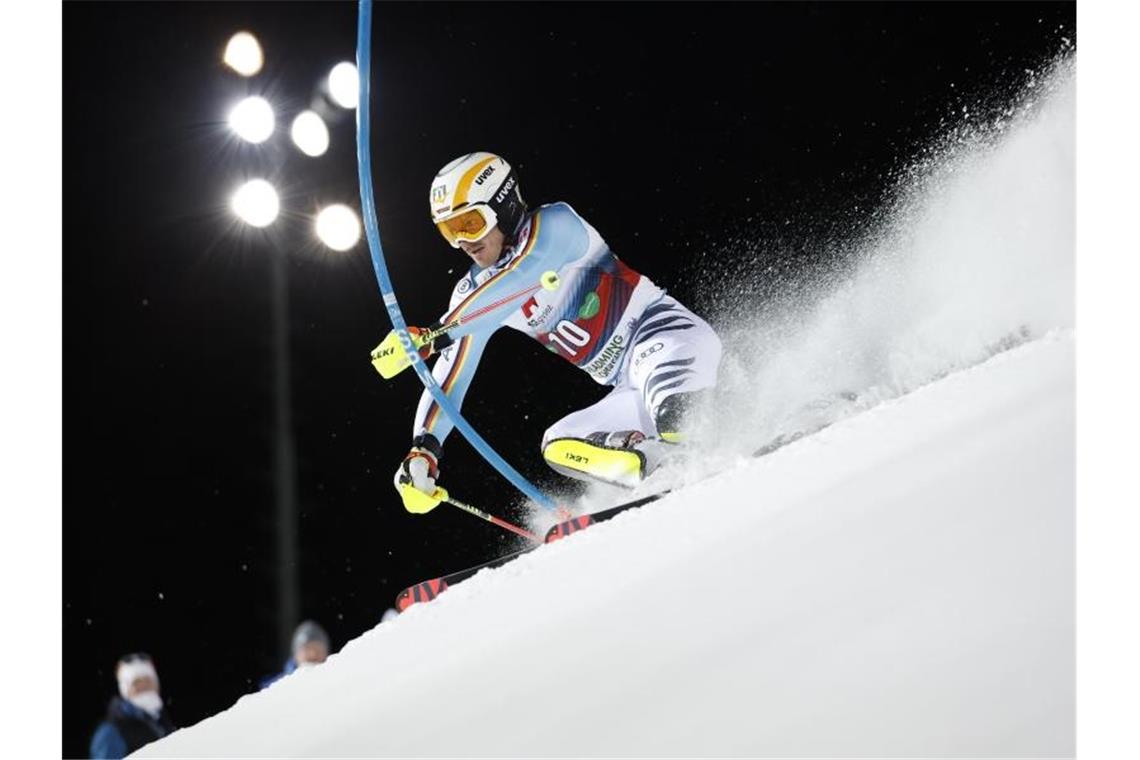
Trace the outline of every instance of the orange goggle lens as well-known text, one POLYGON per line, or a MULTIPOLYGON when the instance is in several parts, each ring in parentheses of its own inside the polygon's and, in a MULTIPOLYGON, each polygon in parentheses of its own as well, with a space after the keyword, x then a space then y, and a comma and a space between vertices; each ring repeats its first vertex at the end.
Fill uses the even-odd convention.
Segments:
POLYGON ((438 223, 437 227, 446 239, 453 244, 462 241, 474 242, 482 238, 491 229, 487 219, 480 208, 476 207, 438 223))

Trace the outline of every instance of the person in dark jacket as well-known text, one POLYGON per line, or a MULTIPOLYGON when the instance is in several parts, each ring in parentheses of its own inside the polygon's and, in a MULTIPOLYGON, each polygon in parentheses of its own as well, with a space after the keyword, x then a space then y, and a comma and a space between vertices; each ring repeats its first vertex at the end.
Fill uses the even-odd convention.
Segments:
POLYGON ((139 653, 125 656, 119 660, 116 667, 119 695, 111 700, 105 719, 96 729, 91 741, 90 752, 92 758, 97 760, 122 758, 147 744, 165 736, 175 730, 174 724, 164 709, 157 672, 150 656, 139 653))
POLYGON ((324 628, 314 621, 306 620, 297 627, 292 638, 290 658, 286 661, 283 671, 260 681, 259 689, 264 689, 301 667, 313 666, 324 662, 328 658, 330 647, 330 639, 324 628))

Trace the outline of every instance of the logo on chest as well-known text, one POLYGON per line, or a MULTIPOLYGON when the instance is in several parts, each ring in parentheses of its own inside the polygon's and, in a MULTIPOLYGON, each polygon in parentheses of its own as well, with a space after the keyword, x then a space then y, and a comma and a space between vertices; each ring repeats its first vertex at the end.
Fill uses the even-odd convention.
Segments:
POLYGON ((553 310, 553 304, 548 304, 540 308, 537 301, 537 297, 533 296, 522 305, 521 310, 528 326, 536 328, 543 323, 553 310))

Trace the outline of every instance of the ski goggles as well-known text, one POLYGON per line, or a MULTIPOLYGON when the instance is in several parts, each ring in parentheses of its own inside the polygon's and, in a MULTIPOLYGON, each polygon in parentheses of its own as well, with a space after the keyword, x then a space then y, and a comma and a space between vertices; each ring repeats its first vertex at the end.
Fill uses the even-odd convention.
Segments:
POLYGON ((477 242, 486 236, 497 223, 497 213, 488 205, 477 205, 468 208, 446 219, 439 221, 436 225, 442 235, 453 248, 460 248, 460 241, 477 242))

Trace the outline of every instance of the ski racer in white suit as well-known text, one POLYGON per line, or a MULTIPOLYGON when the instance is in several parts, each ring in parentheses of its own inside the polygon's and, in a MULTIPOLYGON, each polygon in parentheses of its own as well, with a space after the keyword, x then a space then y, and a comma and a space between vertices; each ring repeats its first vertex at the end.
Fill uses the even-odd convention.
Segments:
MULTIPOLYGON (((505 159, 480 151, 452 161, 434 178, 430 198, 433 219, 446 240, 473 260, 471 268, 455 285, 448 310, 438 324, 449 325, 479 311, 479 316, 425 345, 417 342, 422 356, 440 351, 432 375, 457 406, 462 403, 488 339, 503 325, 525 333, 612 389, 603 399, 554 423, 543 435, 542 452, 549 465, 565 475, 632 486, 658 466, 664 453, 682 440, 683 417, 695 394, 716 385, 721 342, 709 325, 615 256, 595 229, 565 203, 552 203, 528 211, 521 197, 518 179, 505 159)), ((397 470, 395 484, 409 511, 425 512, 436 505, 412 492, 434 493, 443 442, 454 426, 425 390, 415 413, 412 448, 397 470)), ((426 331, 410 328, 414 336, 426 331)))

